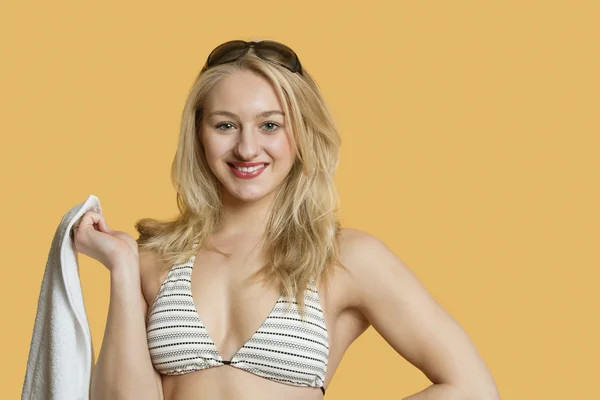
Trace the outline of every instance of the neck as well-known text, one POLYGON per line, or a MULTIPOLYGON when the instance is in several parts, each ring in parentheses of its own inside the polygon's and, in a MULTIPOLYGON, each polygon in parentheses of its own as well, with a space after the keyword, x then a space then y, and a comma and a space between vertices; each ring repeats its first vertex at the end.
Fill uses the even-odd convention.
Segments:
POLYGON ((237 199, 226 191, 224 191, 222 197, 223 217, 217 232, 217 236, 228 237, 242 235, 247 235, 253 237, 257 237, 262 236, 266 228, 270 209, 275 196, 275 192, 256 201, 250 202, 237 199))

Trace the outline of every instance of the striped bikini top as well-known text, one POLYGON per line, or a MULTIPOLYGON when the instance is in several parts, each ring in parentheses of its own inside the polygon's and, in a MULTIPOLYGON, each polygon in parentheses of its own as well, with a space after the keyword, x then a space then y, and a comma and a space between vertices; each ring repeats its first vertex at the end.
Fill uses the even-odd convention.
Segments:
POLYGON ((295 301, 289 306, 282 294, 266 319, 250 338, 234 355, 231 360, 223 360, 196 310, 191 289, 191 279, 195 255, 185 262, 173 265, 163 282, 151 307, 146 330, 151 361, 155 369, 163 375, 178 375, 213 367, 228 365, 277 382, 297 386, 319 387, 325 395, 324 385, 329 353, 328 334, 316 287, 313 280, 305 292, 305 320, 301 319, 299 309, 295 301))

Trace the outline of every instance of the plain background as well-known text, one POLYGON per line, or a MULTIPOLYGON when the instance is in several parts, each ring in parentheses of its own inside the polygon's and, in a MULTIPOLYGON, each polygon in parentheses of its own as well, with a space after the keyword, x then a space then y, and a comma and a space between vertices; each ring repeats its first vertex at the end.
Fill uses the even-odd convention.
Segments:
MULTIPOLYGON (((135 236, 134 221, 144 217, 167 218, 176 215, 175 193, 169 179, 185 97, 208 54, 216 45, 231 39, 275 39, 291 46, 317 81, 341 131, 343 145, 337 176, 343 225, 368 231, 383 240, 418 276, 432 294, 469 334, 495 377, 503 399, 540 399, 591 398, 597 394, 599 249, 600 35, 597 1, 405 2, 365 2, 283 1, 172 2, 168 5, 145 1, 67 2, 18 1, 2 3, 0 15, 0 102, 2 204, 0 208, 2 255, 0 370, 4 399, 20 397, 42 277, 52 237, 64 213, 93 194, 99 197, 109 225, 135 236)), ((431 384, 423 374, 391 349, 371 328, 348 351, 328 390, 327 399, 398 399, 421 390, 431 384)), ((94 260, 81 256, 81 279, 96 352, 100 351, 109 298, 109 272, 94 260)))

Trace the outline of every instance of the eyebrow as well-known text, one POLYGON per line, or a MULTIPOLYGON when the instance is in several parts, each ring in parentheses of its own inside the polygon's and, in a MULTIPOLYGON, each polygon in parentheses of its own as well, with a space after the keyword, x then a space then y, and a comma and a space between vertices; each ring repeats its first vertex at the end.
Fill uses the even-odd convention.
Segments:
MULTIPOLYGON (((212 112, 207 115, 207 118, 212 116, 215 115, 220 115, 227 116, 232 118, 239 119, 239 117, 234 113, 227 111, 222 110, 218 110, 212 112)), ((269 110, 256 115, 255 115, 254 119, 257 119, 263 117, 268 117, 272 115, 277 114, 284 116, 286 115, 281 111, 277 110, 269 110)))

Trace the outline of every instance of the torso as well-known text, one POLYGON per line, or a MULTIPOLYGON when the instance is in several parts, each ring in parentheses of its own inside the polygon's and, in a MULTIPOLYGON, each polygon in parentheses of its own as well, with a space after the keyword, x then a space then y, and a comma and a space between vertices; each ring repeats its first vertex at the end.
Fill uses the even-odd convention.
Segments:
MULTIPOLYGON (((252 250, 253 241, 229 237, 227 241, 213 242, 221 249, 232 254, 230 258, 204 249, 198 250, 193 264, 191 289, 196 309, 223 359, 230 360, 232 355, 242 346, 264 321, 280 295, 276 287, 266 288, 257 283, 248 284, 245 280, 261 266, 257 248, 252 250)), ((261 399, 322 399, 321 389, 316 388, 292 386, 275 382, 229 366, 224 366, 178 375, 161 375, 165 400, 238 399, 242 400, 261 399)), ((329 288, 322 286, 317 287, 329 338, 329 356, 325 384, 327 388, 347 348, 368 327, 368 323, 353 303, 351 283, 347 271, 335 266, 330 275, 329 288)), ((169 270, 163 268, 154 274, 141 278, 148 280, 143 286, 149 314, 156 295, 169 270)), ((351 260, 344 260, 344 243, 354 230, 345 229, 341 234, 342 261, 346 266, 351 260)))

